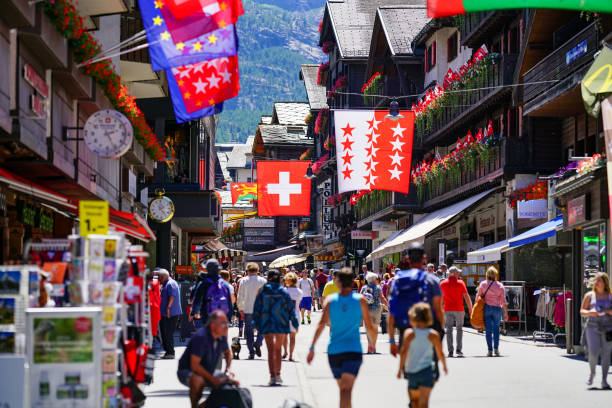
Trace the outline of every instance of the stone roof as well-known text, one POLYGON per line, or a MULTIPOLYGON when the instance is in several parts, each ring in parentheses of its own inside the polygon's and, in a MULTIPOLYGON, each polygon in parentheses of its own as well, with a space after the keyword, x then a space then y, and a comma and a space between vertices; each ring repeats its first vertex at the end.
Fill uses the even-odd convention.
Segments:
POLYGON ((260 123, 263 124, 271 124, 272 122, 272 116, 270 115, 263 115, 261 118, 260 123))
POLYGON ((310 112, 310 107, 308 103, 304 102, 275 102, 272 119, 272 123, 282 125, 305 125, 305 120, 310 112))
POLYGON ((247 155, 251 154, 252 149, 254 140, 254 136, 249 136, 244 144, 236 145, 233 149, 229 157, 227 164, 227 168, 245 168, 247 164, 247 155))
POLYGON ((378 13, 392 55, 409 55, 413 54, 412 43, 416 36, 421 30, 431 19, 427 17, 427 10, 419 6, 392 6, 379 8, 378 13))
POLYGON ((307 126, 293 126, 289 132, 287 127, 282 125, 259 125, 259 131, 264 145, 313 145, 313 139, 306 137, 307 126))
POLYGON ((228 170, 227 169, 227 163, 231 152, 223 151, 218 151, 217 149, 216 153, 217 157, 217 160, 221 168, 224 180, 226 180, 230 179, 230 175, 228 170))
POLYGON ((326 5, 326 15, 328 12, 339 48, 341 57, 346 58, 367 58, 369 54, 374 21, 378 7, 387 6, 413 5, 425 6, 425 0, 329 0, 326 5))
POLYGON ((308 100, 311 110, 319 110, 327 107, 326 87, 317 84, 318 65, 312 64, 301 65, 300 75, 300 79, 304 81, 308 100))

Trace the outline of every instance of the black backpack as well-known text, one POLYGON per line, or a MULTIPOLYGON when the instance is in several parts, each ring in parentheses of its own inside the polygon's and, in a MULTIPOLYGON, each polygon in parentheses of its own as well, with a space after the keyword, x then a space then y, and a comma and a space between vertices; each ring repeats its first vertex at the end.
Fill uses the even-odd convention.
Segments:
POLYGON ((251 392, 247 388, 242 388, 231 385, 224 385, 221 387, 213 389, 210 395, 206 400, 205 405, 206 408, 253 408, 251 392))

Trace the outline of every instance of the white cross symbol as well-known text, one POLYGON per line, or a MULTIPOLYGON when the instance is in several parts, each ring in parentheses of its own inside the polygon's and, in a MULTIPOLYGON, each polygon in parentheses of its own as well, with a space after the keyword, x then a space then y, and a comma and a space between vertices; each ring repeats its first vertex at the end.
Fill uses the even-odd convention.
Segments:
POLYGON ((279 206, 290 206, 290 201, 291 195, 300 194, 302 193, 302 188, 301 184, 290 184, 290 172, 279 172, 279 184, 267 184, 267 190, 268 194, 279 194, 279 206))

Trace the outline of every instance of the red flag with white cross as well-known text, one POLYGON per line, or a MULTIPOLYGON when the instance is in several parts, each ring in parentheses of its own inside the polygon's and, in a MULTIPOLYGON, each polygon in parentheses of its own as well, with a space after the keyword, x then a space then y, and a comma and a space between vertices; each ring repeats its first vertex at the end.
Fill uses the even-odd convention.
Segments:
POLYGON ((238 95, 240 89, 239 80, 238 55, 220 58, 174 68, 172 68, 171 73, 174 77, 178 85, 187 113, 191 113, 222 102, 238 95))
POLYGON ((405 193, 409 192, 410 170, 412 155, 414 120, 414 111, 400 111, 401 119, 393 120, 386 118, 390 111, 335 110, 335 125, 338 179, 338 193, 361 190, 384 190, 405 193))
POLYGON ((305 216, 310 215, 311 187, 311 180, 305 177, 307 171, 310 164, 308 161, 258 161, 257 166, 258 202, 258 215, 263 216, 288 216, 292 215, 301 216, 305 216))

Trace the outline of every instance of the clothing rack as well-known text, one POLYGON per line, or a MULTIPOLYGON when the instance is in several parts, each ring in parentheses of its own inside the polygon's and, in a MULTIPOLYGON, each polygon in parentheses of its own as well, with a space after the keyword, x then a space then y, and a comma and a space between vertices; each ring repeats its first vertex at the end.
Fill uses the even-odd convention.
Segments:
MULTIPOLYGON (((532 335, 533 335, 533 341, 536 342, 536 337, 540 337, 543 339, 551 339, 555 344, 558 337, 564 337, 567 335, 564 333, 554 333, 550 331, 547 331, 547 323, 548 319, 547 316, 538 316, 539 330, 535 330, 532 335)), ((559 294, 568 292, 565 285, 562 287, 553 288, 547 287, 542 287, 539 296, 546 296, 546 292, 550 297, 551 301, 559 294)), ((563 306, 567 316, 567 312, 565 302, 563 306)))
POLYGON ((506 291, 505 296, 507 297, 509 293, 512 289, 521 291, 518 294, 518 305, 513 306, 508 304, 508 313, 510 316, 510 312, 518 313, 518 319, 513 321, 509 320, 506 322, 502 320, 502 331, 505 336, 507 333, 507 326, 513 324, 518 325, 518 332, 521 333, 521 326, 527 333, 527 328, 526 309, 525 305, 526 301, 525 288, 525 281, 502 281, 506 291))

